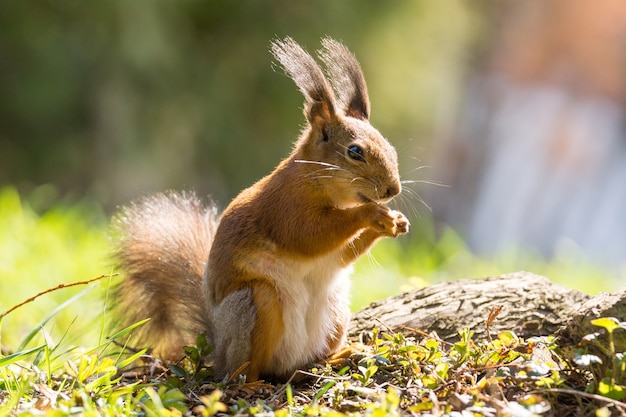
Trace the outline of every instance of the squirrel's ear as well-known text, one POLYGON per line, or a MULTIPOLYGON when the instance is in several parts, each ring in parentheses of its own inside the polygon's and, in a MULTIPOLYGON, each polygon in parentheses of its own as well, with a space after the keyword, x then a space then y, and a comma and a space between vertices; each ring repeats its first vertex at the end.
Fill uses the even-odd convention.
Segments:
POLYGON ((294 81, 305 97, 305 106, 304 113, 311 125, 322 128, 335 116, 335 100, 332 89, 326 79, 322 70, 315 60, 298 44, 291 37, 287 37, 283 40, 277 39, 271 43, 271 52, 281 65, 285 71, 294 81))
POLYGON ((360 66, 354 55, 341 43, 331 38, 326 37, 322 41, 323 50, 317 52, 324 62, 337 99, 339 107, 344 111, 345 115, 364 120, 369 120, 370 114, 370 104, 365 80, 360 66))

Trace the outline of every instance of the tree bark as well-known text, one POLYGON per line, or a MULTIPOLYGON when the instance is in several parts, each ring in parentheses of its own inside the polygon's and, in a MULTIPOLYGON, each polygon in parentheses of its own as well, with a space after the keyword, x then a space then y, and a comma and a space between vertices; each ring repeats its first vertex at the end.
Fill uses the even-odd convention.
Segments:
MULTIPOLYGON (((544 277, 526 272, 517 272, 509 274, 481 279, 467 279, 436 284, 385 299, 371 304, 354 315, 349 332, 351 338, 356 339, 376 328, 386 331, 398 331, 411 335, 436 332, 441 339, 450 342, 459 341, 458 332, 465 328, 473 329, 477 341, 487 336, 487 323, 490 313, 501 307, 501 311, 489 325, 489 334, 494 337, 501 331, 511 330, 524 339, 535 336, 558 335, 565 343, 577 344, 584 335, 599 330, 589 322, 598 317, 614 317, 626 322, 626 289, 614 294, 600 294, 594 297, 552 282, 544 277)), ((616 351, 626 351, 626 332, 616 330, 616 351)))

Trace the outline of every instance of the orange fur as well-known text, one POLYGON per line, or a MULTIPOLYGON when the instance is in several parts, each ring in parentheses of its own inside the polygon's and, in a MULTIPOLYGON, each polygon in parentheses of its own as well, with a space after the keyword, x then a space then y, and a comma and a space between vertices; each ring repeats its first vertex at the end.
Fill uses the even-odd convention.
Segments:
POLYGON ((250 344, 255 347, 251 352, 250 365, 247 374, 249 381, 253 381, 258 379, 260 374, 271 371, 274 358, 275 349, 280 341, 284 331, 284 327, 280 305, 276 291, 270 284, 263 282, 255 282, 253 286, 253 296, 256 309, 256 322, 250 340, 250 344))

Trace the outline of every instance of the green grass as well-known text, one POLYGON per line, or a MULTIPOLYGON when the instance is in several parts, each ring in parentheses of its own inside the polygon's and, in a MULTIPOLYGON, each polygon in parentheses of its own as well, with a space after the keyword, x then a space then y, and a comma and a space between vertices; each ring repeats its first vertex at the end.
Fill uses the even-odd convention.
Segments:
MULTIPOLYGON (((105 329, 106 290, 118 277, 111 277, 90 285, 63 289, 46 294, 10 313, 0 321, 0 344, 4 349, 0 359, 0 414, 30 415, 37 410, 53 415, 177 415, 192 408, 204 416, 222 410, 247 413, 277 410, 277 415, 333 415, 331 410, 349 411, 352 406, 360 413, 379 415, 398 413, 403 406, 397 390, 383 388, 391 385, 402 388, 419 380, 428 389, 418 392, 426 407, 450 400, 451 393, 440 387, 435 399, 428 391, 451 382, 471 361, 500 354, 494 364, 503 365, 508 359, 501 344, 526 346, 528 342, 504 335, 505 340, 466 342, 466 357, 460 358, 462 346, 449 347, 435 339, 407 340, 398 335, 382 336, 374 342, 370 356, 354 360, 344 370, 325 368, 310 370, 316 377, 306 385, 260 387, 252 393, 237 384, 203 386, 195 376, 208 373, 198 361, 199 354, 188 351, 189 357, 176 368, 158 368, 158 363, 152 363, 157 372, 148 378, 132 378, 118 371, 135 358, 112 343, 126 344, 126 332, 108 336, 105 329), (394 380, 382 378, 395 374, 394 380), (269 390, 271 395, 258 395, 269 390)), ((108 259, 107 220, 98 205, 88 201, 58 201, 49 208, 42 209, 42 198, 49 190, 44 189, 22 199, 12 187, 0 190, 0 313, 42 291, 64 283, 82 281, 113 272, 108 259)), ((524 269, 544 275, 567 286, 591 293, 618 288, 618 278, 608 279, 609 273, 584 261, 574 247, 549 260, 533 254, 512 251, 491 259, 482 259, 472 254, 461 239, 449 228, 437 237, 428 219, 415 220, 411 235, 382 242, 357 264, 354 279, 354 309, 405 289, 445 280, 493 275, 524 269)), ((571 373, 582 374, 591 394, 601 390, 615 397, 621 395, 624 375, 623 352, 612 352, 622 367, 609 372, 612 379, 606 380, 607 372, 600 372, 595 380, 592 372, 571 369, 571 373)), ((554 386, 574 384, 565 377, 551 374, 537 381, 554 386)), ((481 392, 465 387, 465 392, 476 406, 481 406, 481 392)), ((524 401, 541 401, 533 396, 518 403, 527 408, 524 401)), ((541 388, 534 381, 527 390, 541 388)))
MULTIPOLYGON (((98 207, 87 202, 76 202, 70 205, 61 203, 38 215, 27 202, 23 201, 13 188, 2 188, 0 192, 0 295, 0 313, 43 290, 65 283, 84 280, 111 272, 106 260, 109 249, 105 231, 107 219, 98 207)), ((53 343, 64 336, 71 342, 79 344, 92 344, 99 328, 93 321, 102 320, 102 308, 101 295, 96 290, 82 296, 80 302, 72 303, 54 316, 53 320, 33 339, 32 343, 42 343, 45 336, 53 343)), ((76 287, 53 292, 30 303, 4 318, 1 324, 0 341, 3 346, 16 348, 29 333, 57 307, 86 289, 76 287)))

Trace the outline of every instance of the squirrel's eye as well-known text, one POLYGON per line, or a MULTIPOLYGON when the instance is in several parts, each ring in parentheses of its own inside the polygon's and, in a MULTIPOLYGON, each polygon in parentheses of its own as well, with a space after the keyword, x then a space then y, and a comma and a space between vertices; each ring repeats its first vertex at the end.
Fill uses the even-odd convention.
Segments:
POLYGON ((363 151, 359 146, 355 145, 352 145, 347 148, 347 153, 349 157, 355 160, 365 162, 365 158, 363 152, 363 151))

